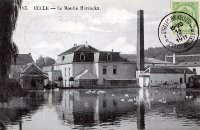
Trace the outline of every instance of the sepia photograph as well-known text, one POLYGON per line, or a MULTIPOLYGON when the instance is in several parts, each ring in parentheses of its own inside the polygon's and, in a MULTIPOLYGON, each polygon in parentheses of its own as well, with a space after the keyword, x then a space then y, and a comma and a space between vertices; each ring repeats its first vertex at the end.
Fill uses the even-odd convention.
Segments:
POLYGON ((200 0, 0 0, 0 130, 200 130, 200 40, 199 36, 200 12, 200 0))

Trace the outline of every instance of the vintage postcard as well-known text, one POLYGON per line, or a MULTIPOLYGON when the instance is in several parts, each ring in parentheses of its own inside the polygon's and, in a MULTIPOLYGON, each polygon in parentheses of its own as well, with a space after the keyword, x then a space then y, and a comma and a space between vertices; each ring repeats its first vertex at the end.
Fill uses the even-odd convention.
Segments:
POLYGON ((200 0, 0 0, 0 130, 116 130, 200 130, 200 42, 199 37, 200 15, 200 0))

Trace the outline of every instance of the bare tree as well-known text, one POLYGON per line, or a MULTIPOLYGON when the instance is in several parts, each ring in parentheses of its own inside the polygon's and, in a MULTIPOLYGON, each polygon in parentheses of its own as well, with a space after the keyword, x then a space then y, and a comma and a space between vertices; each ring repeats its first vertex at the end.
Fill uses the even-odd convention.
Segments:
POLYGON ((8 74, 10 69, 11 63, 11 58, 17 59, 16 58, 18 51, 16 44, 14 43, 12 39, 13 31, 15 29, 18 13, 20 7, 22 2, 22 0, 0 0, 0 88, 5 87, 5 82, 6 82, 8 78, 8 74))

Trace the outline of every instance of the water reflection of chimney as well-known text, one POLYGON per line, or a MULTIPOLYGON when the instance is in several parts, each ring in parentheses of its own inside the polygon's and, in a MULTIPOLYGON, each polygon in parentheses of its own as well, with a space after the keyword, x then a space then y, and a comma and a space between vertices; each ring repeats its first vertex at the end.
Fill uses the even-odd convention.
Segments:
POLYGON ((138 130, 144 130, 145 128, 145 116, 144 118, 145 112, 144 97, 144 91, 143 93, 144 89, 142 87, 139 91, 139 98, 137 112, 137 126, 138 130))

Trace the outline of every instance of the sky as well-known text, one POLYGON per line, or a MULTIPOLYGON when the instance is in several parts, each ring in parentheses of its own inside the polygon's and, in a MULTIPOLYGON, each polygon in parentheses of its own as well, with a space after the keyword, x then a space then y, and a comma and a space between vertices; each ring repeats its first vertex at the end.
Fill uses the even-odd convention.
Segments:
POLYGON ((27 6, 28 10, 20 10, 19 13, 16 30, 14 31, 13 38, 19 49, 19 53, 22 54, 31 53, 34 60, 41 56, 45 57, 47 56, 56 59, 58 54, 59 54, 74 46, 74 44, 83 44, 87 42, 90 45, 102 51, 109 51, 113 50, 119 52, 127 54, 136 54, 137 32, 137 10, 144 10, 144 26, 145 48, 162 46, 157 35, 158 26, 162 18, 170 12, 170 0, 23 0, 22 6, 27 6), (34 10, 34 6, 44 6, 42 5, 52 7, 61 7, 65 6, 72 7, 88 6, 92 7, 95 6, 100 8, 100 10, 34 10))

